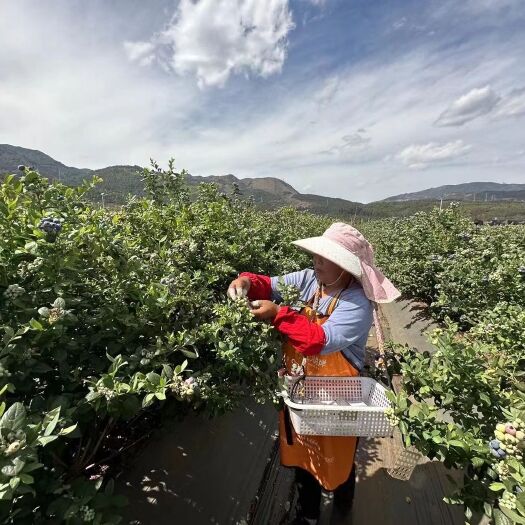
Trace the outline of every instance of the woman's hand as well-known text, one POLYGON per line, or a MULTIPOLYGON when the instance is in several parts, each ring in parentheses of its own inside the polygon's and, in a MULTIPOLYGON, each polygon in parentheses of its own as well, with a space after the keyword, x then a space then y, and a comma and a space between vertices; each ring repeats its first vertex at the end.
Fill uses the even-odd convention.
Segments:
POLYGON ((246 297, 250 288, 251 283, 249 278, 245 276, 236 279, 231 282, 228 288, 227 292, 230 298, 234 300, 238 298, 246 297))
POLYGON ((275 318, 280 309, 280 306, 273 302, 268 300, 257 300, 250 302, 251 312, 257 320, 271 320, 275 318))

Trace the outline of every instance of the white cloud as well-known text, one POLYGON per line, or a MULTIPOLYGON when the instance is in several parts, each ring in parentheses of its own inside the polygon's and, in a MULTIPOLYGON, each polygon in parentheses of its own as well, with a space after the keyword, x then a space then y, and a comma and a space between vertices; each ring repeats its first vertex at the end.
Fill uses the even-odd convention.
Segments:
POLYGON ((490 13, 499 11, 503 9, 508 9, 513 7, 522 5, 522 0, 466 0, 463 5, 462 8, 472 13, 477 14, 486 12, 490 13))
POLYGON ((287 0, 181 0, 171 22, 165 30, 153 36, 150 42, 125 43, 130 60, 151 63, 154 52, 157 60, 169 67, 178 74, 195 76, 199 87, 212 86, 223 87, 232 74, 253 74, 266 77, 280 72, 286 58, 288 33, 295 27, 287 0))
POLYGON ((451 104, 438 118, 435 123, 438 126, 461 126, 466 123, 490 112, 494 109, 500 100, 500 97, 488 85, 481 88, 475 88, 460 97, 451 104))
POLYGON ((525 87, 512 90, 500 103, 495 113, 495 117, 514 117, 525 114, 525 87))
MULTIPOLYGON (((59 1, 52 6, 26 1, 0 4, 0 49, 6 50, 0 54, 0 142, 41 150, 70 166, 96 168, 117 164, 148 164, 148 157, 167 158, 175 151, 165 152, 166 129, 180 127, 178 119, 183 115, 188 115, 201 103, 200 92, 193 82, 181 80, 176 86, 160 82, 157 76, 142 68, 138 69, 123 59, 120 39, 111 40, 117 21, 109 18, 106 10, 102 15, 107 24, 90 26, 79 21, 82 16, 72 9, 61 10, 59 1), (19 29, 22 25, 32 39, 21 38, 19 29)), ((136 54, 138 60, 147 59, 147 48, 129 49, 136 54)), ((93 21, 98 13, 90 12, 93 21)))
POLYGON ((155 57, 155 45, 150 42, 124 42, 124 48, 126 52, 128 57, 130 61, 138 62, 141 66, 145 66, 149 65, 154 61, 155 57))
POLYGON ((371 138, 366 134, 366 130, 360 129, 355 132, 344 136, 343 136, 340 143, 322 152, 324 153, 337 155, 348 160, 360 160, 363 158, 362 153, 366 151, 370 146, 371 138))
POLYGON ((432 142, 425 144, 412 144, 401 151, 396 157, 410 168, 418 169, 427 167, 430 164, 448 161, 465 155, 472 147, 467 145, 460 139, 455 141, 442 144, 432 142))
MULTIPOLYGON (((366 54, 332 56, 317 40, 329 41, 333 35, 300 28, 288 35, 295 50, 293 67, 283 69, 283 74, 262 83, 247 65, 226 74, 252 75, 249 81, 228 82, 225 89, 198 89, 195 81, 197 60, 189 61, 193 68, 185 77, 173 74, 173 40, 159 31, 170 15, 137 0, 135 11, 118 2, 80 2, 82 9, 65 8, 69 1, 44 3, 33 0, 0 3, 0 142, 39 149, 72 166, 96 168, 114 164, 147 164, 151 156, 164 163, 171 155, 194 175, 233 173, 240 177, 276 176, 304 191, 364 202, 439 185, 481 180, 521 182, 525 167, 525 157, 514 154, 524 149, 519 87, 525 86, 524 34, 507 30, 503 39, 473 31, 462 41, 458 23, 447 32, 438 26, 434 39, 410 40, 410 31, 396 34, 404 39, 402 53, 390 39, 377 34, 377 50, 366 54), (433 126, 437 116, 462 94, 487 85, 503 99, 477 126, 468 126, 457 136, 457 128, 433 126), (427 166, 419 178, 406 166, 427 166), (162 64, 172 73, 137 65, 162 64), (21 38, 20 27, 33 38, 21 38), (464 143, 449 147, 461 136, 464 143), (397 155, 403 151, 407 164, 397 155), (122 40, 138 46, 122 45, 122 40), (458 39, 450 45, 451 35, 458 39)), ((200 56, 200 62, 220 65, 213 48, 210 57, 200 56)), ((415 13, 404 11, 385 24, 406 14, 410 25, 419 21, 415 13)), ((338 1, 324 11, 337 18, 338 1)), ((208 51, 198 41, 192 49, 208 51)), ((222 19, 224 10, 218 3, 217 16, 222 19)), ((224 50, 222 32, 216 44, 224 50)), ((360 13, 352 11, 348 24, 360 13)), ((167 27, 178 24, 174 18, 167 27)))
POLYGON ((503 118, 516 117, 525 114, 525 88, 512 89, 507 95, 500 96, 489 86, 484 86, 486 87, 473 89, 453 102, 439 117, 434 124, 441 127, 452 126, 460 126, 468 122, 484 115, 490 115, 495 118, 503 118))
POLYGON ((407 18, 406 17, 402 17, 394 22, 392 25, 393 30, 396 31, 406 26, 407 22, 407 18))
POLYGON ((337 92, 339 88, 340 81, 338 76, 333 76, 324 81, 322 88, 315 93, 314 98, 321 107, 325 106, 331 103, 337 92))

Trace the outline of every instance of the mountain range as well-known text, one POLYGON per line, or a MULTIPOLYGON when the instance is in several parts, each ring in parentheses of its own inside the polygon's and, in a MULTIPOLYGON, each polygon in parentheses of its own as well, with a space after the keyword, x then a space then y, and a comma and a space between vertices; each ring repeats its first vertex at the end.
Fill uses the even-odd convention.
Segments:
MULTIPOLYGON (((205 177, 189 175, 187 181, 191 187, 203 182, 215 182, 221 190, 230 194, 236 185, 244 197, 252 197, 258 205, 267 208, 290 206, 309 211, 337 216, 381 217, 396 215, 404 216, 416 211, 430 209, 440 199, 466 202, 466 206, 470 209, 483 210, 483 218, 488 219, 492 216, 525 218, 525 184, 505 184, 490 182, 476 182, 454 185, 442 186, 417 192, 397 195, 382 200, 367 204, 337 198, 301 193, 280 179, 271 177, 253 178, 239 178, 230 174, 220 176, 214 175, 205 177), (503 203, 508 206, 504 210, 503 203)), ((83 179, 97 176, 103 179, 92 198, 100 200, 102 194, 106 203, 122 204, 129 194, 142 195, 144 191, 140 166, 119 165, 96 170, 69 167, 40 151, 0 143, 0 175, 8 173, 16 173, 19 165, 35 167, 43 176, 72 185, 79 185, 83 179)))
POLYGON ((454 185, 446 185, 417 192, 398 195, 384 199, 384 201, 391 202, 396 202, 427 199, 439 200, 441 199, 458 201, 458 200, 481 201, 525 201, 525 184, 509 184, 490 182, 473 182, 454 185))

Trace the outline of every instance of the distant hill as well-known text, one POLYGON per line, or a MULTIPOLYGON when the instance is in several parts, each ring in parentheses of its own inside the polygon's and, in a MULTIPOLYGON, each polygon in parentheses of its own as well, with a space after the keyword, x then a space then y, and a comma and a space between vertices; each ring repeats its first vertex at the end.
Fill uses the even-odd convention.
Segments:
POLYGON ((489 182, 473 182, 464 184, 450 185, 446 185, 417 192, 401 194, 384 199, 383 201, 392 202, 396 202, 420 200, 436 200, 473 201, 525 201, 525 184, 508 184, 489 182))
MULTIPOLYGON (((97 170, 81 169, 66 166, 40 151, 4 144, 0 144, 0 173, 17 173, 17 166, 21 164, 34 167, 43 175, 53 180, 59 180, 65 184, 78 185, 85 178, 100 176, 104 181, 96 187, 98 195, 104 193, 105 202, 120 204, 124 202, 129 194, 143 196, 144 190, 141 172, 142 168, 138 166, 113 166, 97 170)), ((195 186, 203 182, 212 182, 217 184, 222 192, 231 193, 235 183, 246 198, 252 196, 257 204, 266 208, 273 208, 283 206, 292 206, 315 213, 326 213, 328 209, 335 214, 346 215, 358 213, 366 205, 347 200, 300 193, 287 183, 277 178, 268 177, 262 178, 246 178, 240 179, 231 174, 220 176, 213 175, 206 177, 189 175, 187 181, 190 185, 195 186)))
POLYGON ((18 165, 32 166, 38 169, 41 174, 50 178, 60 178, 67 179, 68 183, 73 185, 80 184, 83 179, 90 175, 91 170, 87 169, 80 169, 66 166, 47 155, 39 151, 5 144, 0 144, 0 174, 7 173, 16 173, 18 165))
MULTIPOLYGON (((231 193, 236 185, 245 198, 252 197, 257 205, 266 208, 289 206, 319 214, 326 214, 346 220, 361 219, 372 219, 395 216, 404 217, 419 211, 430 211, 440 199, 462 201, 465 211, 474 219, 489 220, 493 218, 525 220, 525 185, 484 182, 443 186, 418 192, 399 195, 367 204, 336 198, 300 193, 287 183, 277 178, 270 177, 256 178, 238 178, 231 174, 226 175, 196 176, 189 175, 187 181, 191 189, 203 182, 215 182, 222 192, 231 193)), ((39 151, 0 143, 0 174, 17 173, 17 167, 21 164, 34 167, 43 175, 53 180, 59 180, 65 184, 78 185, 83 179, 97 176, 103 179, 90 196, 95 201, 102 202, 102 193, 105 204, 123 204, 129 195, 144 195, 144 188, 141 172, 142 168, 138 166, 113 166, 97 170, 83 169, 68 166, 39 151)))

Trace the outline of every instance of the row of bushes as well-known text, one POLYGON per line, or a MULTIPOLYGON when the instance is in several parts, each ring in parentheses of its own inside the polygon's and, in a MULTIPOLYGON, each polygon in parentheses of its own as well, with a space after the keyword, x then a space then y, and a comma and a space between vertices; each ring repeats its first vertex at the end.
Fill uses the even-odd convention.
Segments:
POLYGON ((5 523, 83 523, 116 524, 122 499, 114 495, 105 469, 109 460, 128 446, 128 423, 143 419, 150 409, 168 399, 180 414, 191 408, 215 413, 230 409, 246 390, 247 384, 258 399, 272 399, 279 341, 268 325, 255 322, 244 304, 228 302, 224 293, 228 282, 242 270, 276 274, 294 270, 307 264, 308 258, 289 243, 297 237, 318 234, 327 221, 288 209, 272 212, 261 211, 232 195, 221 194, 214 185, 201 185, 197 198, 190 201, 183 184, 184 172, 176 173, 171 163, 166 172, 157 166, 144 172, 147 197, 131 199, 122 209, 111 211, 95 207, 84 197, 96 181, 74 189, 49 182, 27 168, 20 177, 8 176, 0 187, 0 414, 0 520, 5 523))
POLYGON ((484 513, 496 524, 525 523, 525 422, 525 226, 478 227, 461 215, 457 207, 452 206, 444 210, 420 213, 412 217, 372 223, 367 233, 374 242, 380 264, 408 298, 426 301, 429 314, 442 323, 442 327, 432 332, 431 340, 437 350, 432 355, 407 346, 393 345, 390 362, 391 372, 400 372, 403 377, 403 388, 397 396, 392 396, 395 406, 393 421, 398 424, 407 445, 413 445, 430 458, 439 460, 449 467, 464 471, 464 482, 446 501, 464 505, 466 522, 470 523, 474 516, 484 513))

